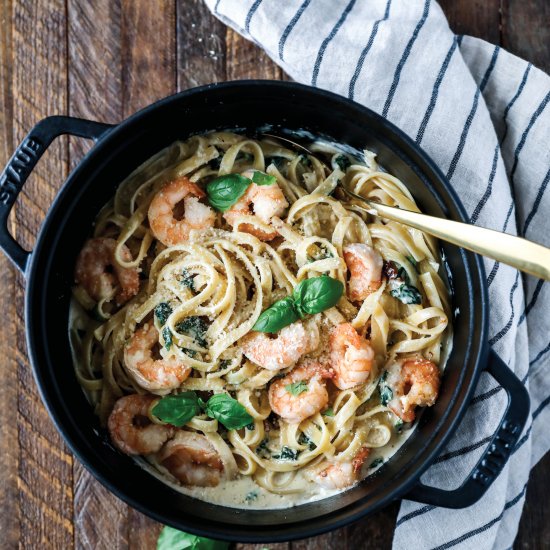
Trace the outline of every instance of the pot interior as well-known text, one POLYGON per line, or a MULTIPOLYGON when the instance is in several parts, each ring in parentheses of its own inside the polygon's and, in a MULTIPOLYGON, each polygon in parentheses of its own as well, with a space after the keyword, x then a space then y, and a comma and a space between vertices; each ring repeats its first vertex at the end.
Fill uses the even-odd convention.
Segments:
POLYGON ((376 152, 381 165, 406 184, 424 213, 464 220, 463 211, 446 187, 441 174, 395 127, 364 108, 331 94, 289 83, 244 82, 208 87, 171 97, 142 111, 112 131, 100 141, 71 175, 53 206, 42 229, 28 274, 27 315, 29 350, 42 395, 57 425, 76 454, 98 478, 119 496, 149 515, 180 528, 227 539, 265 541, 304 537, 340 526, 380 507, 401 495, 412 486, 454 427, 471 391, 484 352, 485 294, 477 260, 474 256, 450 245, 441 244, 452 276, 454 321, 454 339, 453 350, 447 363, 437 404, 422 414, 415 432, 395 456, 374 474, 352 489, 334 497, 285 510, 245 511, 205 503, 176 492, 145 471, 136 462, 112 448, 105 431, 101 428, 74 375, 68 340, 68 314, 75 259, 99 210, 114 194, 116 186, 141 163, 173 141, 215 129, 239 129, 252 134, 267 124, 273 133, 284 129, 292 131, 304 130, 359 149, 368 148, 376 152))

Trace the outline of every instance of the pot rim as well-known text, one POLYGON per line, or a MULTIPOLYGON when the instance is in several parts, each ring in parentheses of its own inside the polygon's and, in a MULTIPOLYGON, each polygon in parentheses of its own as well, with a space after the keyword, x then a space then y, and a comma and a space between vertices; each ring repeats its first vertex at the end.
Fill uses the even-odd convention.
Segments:
MULTIPOLYGON (((86 467, 90 473, 119 498, 145 514, 164 524, 168 524, 180 529, 177 518, 169 518, 144 504, 118 487, 87 455, 83 446, 73 438, 64 422, 62 413, 54 402, 56 397, 47 394, 45 381, 49 377, 40 366, 40 338, 35 327, 38 314, 33 309, 35 288, 40 282, 37 271, 44 241, 50 232, 53 218, 50 214, 62 205, 69 188, 78 180, 85 167, 101 156, 108 145, 132 126, 139 124, 139 120, 160 108, 193 96, 207 93, 211 90, 221 90, 235 88, 256 88, 267 87, 308 93, 314 97, 324 97, 334 102, 347 105, 385 126, 400 145, 404 146, 428 167, 422 174, 430 174, 440 182, 449 200, 455 208, 461 221, 467 221, 467 214, 458 196, 434 161, 409 137, 395 125, 365 106, 332 92, 292 82, 260 80, 242 80, 210 84, 194 88, 169 96, 147 106, 111 128, 103 135, 69 175, 51 205, 37 237, 36 244, 26 269, 25 320, 28 354, 40 395, 56 427, 71 450, 86 467)), ((469 296, 473 293, 472 288, 474 281, 481 293, 476 300, 481 322, 476 327, 476 339, 471 340, 471 355, 468 362, 474 366, 462 373, 456 385, 452 390, 454 395, 460 388, 463 397, 459 402, 451 404, 442 416, 433 432, 438 437, 432 437, 422 455, 421 463, 410 467, 406 478, 372 505, 366 508, 358 501, 337 512, 342 512, 355 506, 358 510, 339 519, 328 514, 321 517, 326 518, 324 526, 316 520, 314 527, 297 523, 265 526, 265 531, 270 531, 269 535, 246 534, 244 526, 223 524, 223 528, 216 527, 210 532, 201 528, 184 527, 189 531, 205 537, 220 537, 225 540, 237 542, 275 542, 293 540, 321 534, 347 525, 386 506, 392 501, 402 497, 414 486, 455 432, 463 417, 486 361, 488 350, 488 328, 489 306, 484 266, 480 257, 462 250, 463 263, 467 265, 469 296), (446 431, 440 432, 442 423, 447 424, 446 431), (470 377, 464 387, 464 379, 468 373, 470 377)), ((428 189, 437 198, 438 193, 434 189, 428 189)))

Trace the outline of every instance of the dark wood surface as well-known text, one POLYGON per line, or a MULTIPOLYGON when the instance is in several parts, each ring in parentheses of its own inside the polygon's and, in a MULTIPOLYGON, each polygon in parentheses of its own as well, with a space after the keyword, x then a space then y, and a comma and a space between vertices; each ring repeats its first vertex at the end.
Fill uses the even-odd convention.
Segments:
MULTIPOLYGON (((0 164, 4 164, 26 132, 45 115, 66 114, 115 123, 155 100, 179 90, 209 82, 243 78, 286 78, 265 54, 214 19, 199 0, 0 0, 0 74, 1 96, 0 125, 0 164)), ((0 253, 0 349, 2 380, 0 387, 0 548, 113 549, 122 548, 153 549, 161 526, 119 501, 90 476, 65 446, 51 422, 39 398, 26 355, 23 312, 24 282, 0 253)), ((477 36, 498 43, 548 71, 550 67, 550 3, 546 0, 443 0, 441 4, 456 32, 477 36)), ((90 145, 82 140, 61 138, 50 148, 20 195, 9 227, 20 243, 31 250, 39 226, 60 185, 90 145)), ((260 548, 313 550, 324 548, 350 549, 390 547, 399 504, 395 503, 385 510, 353 526, 326 535, 289 544, 237 545, 242 549, 260 548)), ((550 455, 533 470, 516 548, 542 548, 550 539, 550 505, 547 492, 550 485, 550 455)))

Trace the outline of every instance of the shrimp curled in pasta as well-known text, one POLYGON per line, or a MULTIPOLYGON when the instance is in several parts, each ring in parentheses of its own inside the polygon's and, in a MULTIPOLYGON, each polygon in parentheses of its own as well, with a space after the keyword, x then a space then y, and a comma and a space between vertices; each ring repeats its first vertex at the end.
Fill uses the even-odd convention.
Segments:
MULTIPOLYGON (((276 230, 268 231, 257 227, 253 224, 240 221, 249 219, 253 223, 254 217, 269 225, 271 219, 275 216, 281 216, 289 205, 280 187, 275 183, 268 185, 258 185, 252 182, 244 194, 224 215, 225 220, 233 227, 238 223, 238 230, 252 234, 261 240, 265 241, 269 241, 275 238, 278 234, 276 230)), ((245 177, 249 176, 248 172, 244 172, 245 177)))
POLYGON ((119 450, 129 455, 144 455, 153 453, 158 451, 166 441, 172 437, 175 431, 173 426, 152 423, 148 418, 150 409, 156 398, 150 395, 131 394, 121 398, 116 402, 108 420, 108 429, 112 441, 119 450))
POLYGON ((208 206, 198 201, 206 196, 202 189, 185 177, 180 177, 166 184, 155 196, 151 202, 148 212, 149 225, 154 236, 166 246, 173 246, 184 242, 188 239, 191 230, 200 230, 214 227, 216 216, 213 210, 208 206), (183 219, 175 219, 174 208, 183 200, 185 212, 183 219))
POLYGON ((188 377, 192 369, 176 357, 153 359, 153 347, 158 344, 158 333, 153 324, 146 324, 134 333, 124 349, 124 361, 127 369, 141 387, 150 391, 164 391, 178 388, 188 377))
POLYGON ((322 462, 310 475, 311 479, 321 486, 328 489, 344 489, 354 484, 360 479, 361 469, 364 462, 370 453, 370 449, 366 447, 362 447, 351 461, 343 461, 327 460, 322 462))
POLYGON ((244 355, 254 363, 268 370, 280 370, 294 365, 301 357, 317 348, 319 344, 319 332, 315 324, 310 323, 306 326, 299 321, 284 328, 274 337, 262 332, 251 332, 242 339, 242 347, 244 355))
POLYGON ((327 404, 329 399, 325 379, 330 378, 334 375, 331 370, 315 362, 295 368, 284 377, 276 380, 270 385, 268 393, 269 402, 272 410, 283 419, 292 424, 300 422, 322 410, 327 404))
MULTIPOLYGON (((123 304, 139 292, 139 274, 137 268, 126 268, 118 264, 115 253, 117 244, 116 240, 109 238, 92 238, 85 243, 77 259, 75 271, 75 282, 84 288, 91 298, 97 301, 104 299, 109 300, 114 296, 118 305, 123 304)), ((121 248, 122 261, 131 261, 132 257, 129 249, 124 244, 121 248)))
POLYGON ((333 379, 334 384, 341 390, 349 389, 364 383, 368 380, 373 364, 375 355, 373 350, 368 341, 357 333, 357 332, 350 323, 342 323, 335 328, 330 335, 331 365, 335 371, 335 375, 333 379))
POLYGON ((201 486, 215 486, 219 484, 224 468, 221 458, 206 436, 196 433, 180 430, 172 440, 167 443, 158 455, 159 462, 176 478, 184 485, 201 486))
POLYGON ((421 356, 414 356, 397 360, 386 369, 388 373, 386 382, 392 391, 393 396, 388 405, 391 410, 405 422, 412 422, 415 418, 415 407, 420 406, 433 406, 438 396, 440 384, 440 372, 438 367, 432 362, 421 356))
POLYGON ((354 243, 344 247, 343 251, 344 259, 350 272, 350 278, 348 284, 348 294, 351 301, 361 301, 365 299, 380 287, 382 279, 383 260, 380 254, 373 248, 367 245, 360 243, 354 243))

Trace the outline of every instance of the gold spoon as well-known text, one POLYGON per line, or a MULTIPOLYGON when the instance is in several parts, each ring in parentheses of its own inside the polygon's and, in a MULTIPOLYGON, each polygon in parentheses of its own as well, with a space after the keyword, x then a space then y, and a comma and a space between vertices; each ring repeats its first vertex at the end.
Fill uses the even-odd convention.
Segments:
POLYGON ((542 279, 550 280, 550 249, 523 238, 466 223, 436 217, 395 207, 380 204, 360 196, 352 192, 340 185, 339 187, 350 199, 352 204, 372 214, 413 227, 438 238, 508 265, 542 279))
MULTIPOLYGON (((550 249, 526 239, 501 232, 465 223, 432 216, 395 207, 380 204, 365 198, 347 189, 341 183, 337 186, 350 198, 350 203, 370 214, 398 222, 417 229, 445 241, 511 266, 519 270, 545 280, 550 280, 550 249)), ((315 155, 305 147, 286 138, 268 134, 264 135, 286 142, 315 157, 315 155)))

